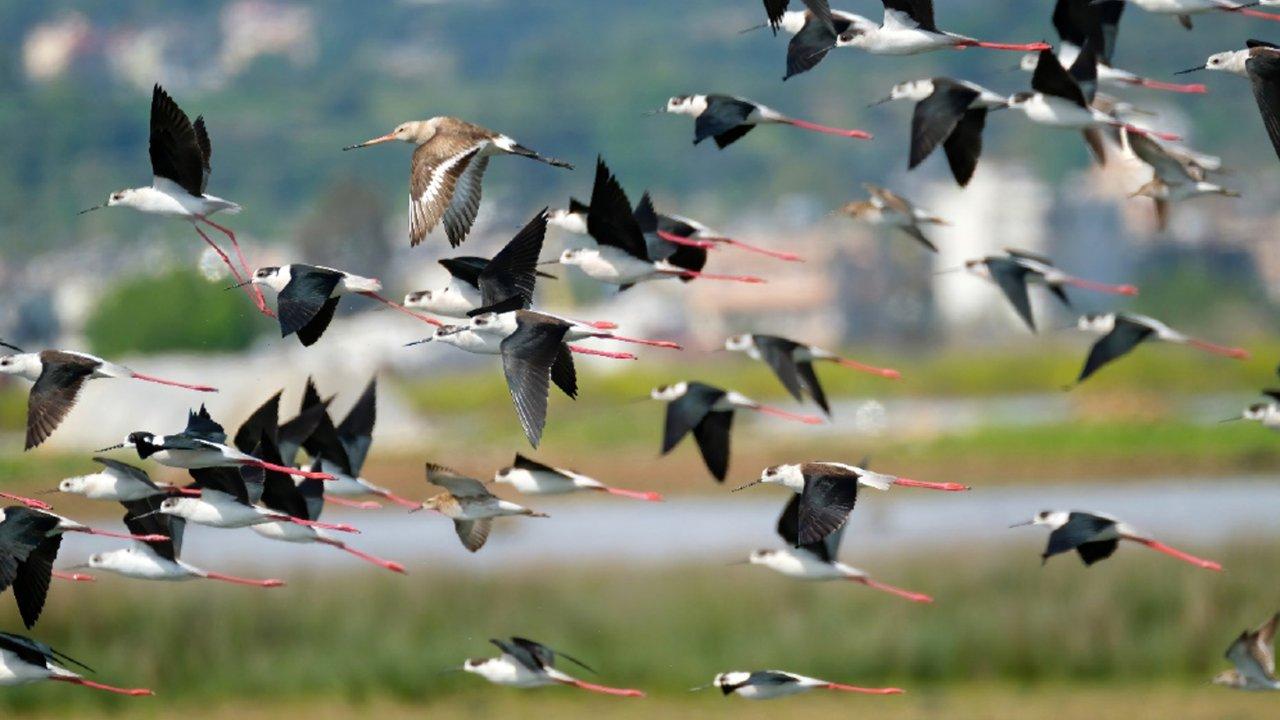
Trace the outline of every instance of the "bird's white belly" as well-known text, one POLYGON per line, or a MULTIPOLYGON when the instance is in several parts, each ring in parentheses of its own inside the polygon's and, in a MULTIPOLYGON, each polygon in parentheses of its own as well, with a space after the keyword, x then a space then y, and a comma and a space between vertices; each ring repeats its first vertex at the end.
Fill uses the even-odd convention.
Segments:
POLYGON ((1210 0, 1131 0, 1145 11, 1157 13, 1184 14, 1192 14, 1209 11, 1217 8, 1218 4, 1210 0))
POLYGON ((10 686, 24 684, 46 679, 51 676, 51 672, 44 668, 24 662, 9 650, 0 650, 0 686, 10 686))
POLYGON ((153 453, 149 458, 163 465, 171 467, 187 469, 201 469, 215 467, 223 467, 236 465, 215 451, 205 450, 165 449, 153 453))
POLYGON ((372 292, 376 293, 382 291, 382 285, 380 281, 376 279, 353 275, 348 274, 344 276, 334 294, 338 295, 368 292, 372 292))
POLYGON ((1028 118, 1034 122, 1045 125, 1054 127, 1082 129, 1100 124, 1092 111, 1065 100, 1040 95, 1028 101, 1023 107, 1024 111, 1028 118))
POLYGON ((179 581, 192 579, 196 576, 181 565, 160 557, 151 557, 139 554, 131 554, 127 559, 117 560, 113 566, 101 568, 105 571, 126 577, 136 579, 158 581, 179 581))
POLYGON ((773 685, 769 686, 749 685, 737 689, 736 694, 743 699, 756 700, 766 700, 794 695, 802 692, 806 689, 797 683, 788 683, 783 685, 773 685))
POLYGON ((240 528, 268 522, 268 519, 251 507, 236 503, 220 504, 215 505, 207 502, 201 502, 186 515, 189 521, 198 524, 222 528, 240 528))
POLYGON ((954 45, 954 40, 948 36, 915 28, 909 29, 881 29, 872 34, 865 48, 869 53, 885 55, 909 55, 933 50, 954 45))
POLYGON ((274 521, 250 526, 250 530, 266 538, 279 541, 297 543, 311 543, 318 541, 318 532, 313 528, 289 522, 274 521))
POLYGON ((465 283, 451 282, 447 288, 438 292, 434 292, 430 299, 423 298, 406 304, 407 307, 419 308, 443 316, 457 318, 465 318, 470 311, 480 307, 481 299, 479 291, 465 283))
POLYGON ((563 494, 572 492, 578 488, 573 481, 561 476, 544 473, 524 473, 511 479, 511 485, 521 493, 536 495, 540 494, 544 495, 563 494))
POLYGON ((590 277, 597 280, 621 285, 636 282, 651 277, 655 271, 652 263, 640 259, 610 247, 601 247, 599 256, 585 258, 580 267, 590 277))
POLYGON ((819 581, 837 579, 845 576, 834 566, 804 555, 789 553, 783 556, 775 557, 769 567, 776 572, 795 579, 819 581))
POLYGON ((521 666, 504 663, 500 666, 488 670, 483 677, 495 684, 507 686, 527 688, 538 687, 551 684, 551 680, 540 674, 536 674, 521 666))

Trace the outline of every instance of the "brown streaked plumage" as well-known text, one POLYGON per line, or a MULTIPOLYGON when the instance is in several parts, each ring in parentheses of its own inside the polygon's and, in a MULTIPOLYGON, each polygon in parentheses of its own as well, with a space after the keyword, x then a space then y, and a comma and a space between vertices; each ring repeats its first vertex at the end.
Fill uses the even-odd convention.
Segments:
POLYGON ((870 196, 868 200, 851 202, 842 207, 838 212, 863 222, 873 225, 894 227, 901 230, 933 252, 937 253, 937 248, 924 234, 920 228, 919 224, 948 225, 948 222, 916 207, 911 202, 889 190, 870 183, 864 183, 863 186, 870 196))
POLYGON ((432 463, 426 463, 426 477, 428 482, 446 490, 422 502, 421 509, 434 511, 453 520, 456 532, 464 547, 471 552, 477 552, 486 542, 491 528, 493 518, 520 515, 532 517, 548 517, 547 515, 498 498, 488 491, 481 481, 461 474, 449 468, 432 463))
POLYGON ((481 199, 482 180, 490 157, 500 154, 519 155, 558 167, 573 169, 572 164, 543 156, 502 134, 457 118, 440 116, 425 120, 402 123, 390 133, 343 149, 349 150, 398 140, 416 145, 411 164, 410 185, 410 245, 417 246, 442 220, 451 245, 457 247, 465 240, 474 222, 481 199))
POLYGON ((1213 680, 1214 684, 1247 690, 1280 690, 1280 681, 1275 674, 1275 663, 1274 644, 1277 627, 1280 623, 1280 613, 1276 613, 1266 622, 1253 631, 1243 631, 1227 650, 1225 657, 1232 662, 1236 668, 1219 673, 1213 680))

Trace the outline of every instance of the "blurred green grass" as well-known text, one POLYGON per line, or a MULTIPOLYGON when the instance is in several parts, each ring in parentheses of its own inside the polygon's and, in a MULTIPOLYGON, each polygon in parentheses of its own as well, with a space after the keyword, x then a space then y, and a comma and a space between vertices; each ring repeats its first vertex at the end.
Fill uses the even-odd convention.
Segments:
MULTIPOLYGON (((1132 546, 1092 569, 1064 556, 1041 568, 1042 534, 1011 532, 1007 547, 962 548, 932 557, 885 557, 865 548, 848 548, 848 559, 882 580, 935 595, 935 605, 919 606, 848 583, 795 583, 756 567, 724 567, 732 558, 708 558, 705 564, 666 569, 593 567, 472 574, 411 567, 408 578, 376 574, 292 576, 287 588, 271 591, 197 584, 161 585, 102 578, 96 585, 56 584, 36 636, 97 668, 96 680, 157 689, 164 707, 309 703, 409 703, 453 707, 492 691, 477 678, 439 672, 491 651, 487 637, 524 634, 577 655, 600 670, 600 682, 641 688, 674 704, 707 702, 685 692, 723 669, 777 667, 859 684, 900 686, 916 694, 955 684, 1168 684, 1200 687, 1225 664, 1221 653, 1238 632, 1276 609, 1274 571, 1280 552, 1272 543, 1238 544, 1226 549, 1187 548, 1223 561, 1226 573, 1202 571, 1132 546)), ((37 686, 0 692, 0 711, 7 716, 147 708, 136 701, 62 687, 37 686)), ((0 603, 0 627, 19 627, 8 597, 0 603)))

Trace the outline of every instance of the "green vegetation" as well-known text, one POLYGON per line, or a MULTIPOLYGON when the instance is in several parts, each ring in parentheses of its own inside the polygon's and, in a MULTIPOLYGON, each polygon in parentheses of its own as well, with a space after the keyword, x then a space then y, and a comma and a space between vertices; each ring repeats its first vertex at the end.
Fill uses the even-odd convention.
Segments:
MULTIPOLYGON (((412 566, 408 577, 364 573, 335 577, 289 575, 290 586, 271 592, 202 584, 158 585, 105 578, 94 585, 56 584, 36 635, 97 668, 101 681, 152 687, 164 696, 154 713, 227 703, 261 709, 262 704, 403 703, 460 714, 464 701, 507 707, 510 690, 492 690, 477 678, 439 672, 491 651, 487 637, 522 633, 570 651, 598 668, 600 682, 644 688, 665 705, 718 709, 711 698, 685 692, 722 669, 779 667, 861 684, 904 686, 914 697, 904 707, 932 698, 945 708, 953 692, 977 700, 985 683, 1003 688, 1096 683, 1107 689, 1164 685, 1168 692, 1199 698, 1207 679, 1224 665, 1222 650, 1239 631, 1274 610, 1274 571, 1280 551, 1269 545, 1239 545, 1229 549, 1189 548, 1223 561, 1226 573, 1204 572, 1131 546, 1092 569, 1064 556, 1041 568, 1042 533, 1010 531, 1007 547, 923 558, 888 556, 865 547, 848 549, 848 560, 887 582, 934 594, 935 605, 915 605, 850 583, 793 583, 756 567, 724 567, 729 558, 709 557, 700 566, 669 569, 642 567, 623 573, 590 567, 508 573, 448 573, 412 566)), ((148 703, 52 685, 0 692, 0 710, 6 717, 112 709, 146 709, 148 703)), ((526 707, 603 706, 556 689, 519 696, 526 707)), ((0 602, 0 627, 18 627, 12 603, 0 602)), ((850 698, 858 709, 894 699, 850 698)))
POLYGON ((194 351, 211 352, 242 350, 249 345, 258 329, 252 307, 239 292, 229 292, 190 270, 173 270, 162 275, 135 278, 121 283, 105 296, 85 326, 93 352, 109 357, 126 354, 194 351))

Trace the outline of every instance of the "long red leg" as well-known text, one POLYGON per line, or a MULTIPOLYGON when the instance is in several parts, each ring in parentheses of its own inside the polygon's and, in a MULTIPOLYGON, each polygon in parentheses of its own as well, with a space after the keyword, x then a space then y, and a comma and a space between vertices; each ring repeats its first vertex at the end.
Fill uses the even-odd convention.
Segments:
POLYGON ((350 547, 345 544, 338 541, 326 540, 325 543, 350 554, 364 561, 378 566, 388 570, 402 574, 407 574, 406 569, 400 563, 380 558, 363 552, 350 547))
POLYGON ((599 339, 605 339, 619 342, 637 344, 648 346, 672 349, 683 350, 682 346, 672 341, 639 339, 608 333, 593 336, 599 339))
POLYGON ((377 293, 371 292, 360 292, 359 294, 370 298, 382 303, 391 308, 418 320, 432 325, 436 327, 443 327, 444 323, 438 320, 417 313, 410 309, 392 301, 377 293))
POLYGON ((586 355, 604 357, 612 359, 627 360, 636 360, 636 356, 630 353, 604 351, 577 345, 567 345, 572 352, 586 355))
POLYGON ((325 495, 324 498, 326 502, 345 507, 366 510, 375 510, 383 507, 379 503, 372 501, 355 501, 331 495, 325 495))
POLYGON ((925 594, 910 591, 890 585, 878 582, 866 577, 855 577, 849 579, 864 585, 873 589, 889 593, 917 603, 932 603, 934 599, 930 596, 925 594))
POLYGON ((192 390, 200 392, 218 392, 217 388, 209 386, 188 384, 163 379, 134 372, 130 377, 137 380, 192 390))
POLYGON ((988 49, 1024 52, 1039 52, 1043 50, 1050 49, 1050 45, 1040 42, 1021 44, 1002 43, 976 40, 968 40, 957 43, 957 47, 976 47, 988 49))
POLYGON ((953 482, 939 483, 921 481, 905 478, 894 478, 893 484, 908 487, 913 487, 952 492, 970 490, 970 487, 962 484, 953 482))
POLYGON ((641 491, 635 491, 605 486, 604 487, 594 488, 595 490, 618 496, 652 502, 660 502, 664 500, 663 496, 659 493, 655 492, 641 491))
MULTIPOLYGON (((201 220, 212 227, 227 235, 231 243, 246 277, 251 277, 253 272, 253 268, 250 268, 234 233, 229 229, 205 217, 200 217, 201 220)), ((265 299, 260 288, 256 286, 252 286, 252 291, 256 297, 256 301, 261 309, 266 309, 265 299)))
POLYGON ((759 404, 749 407, 749 409, 765 414, 785 419, 812 425, 823 424, 824 420, 817 416, 793 413, 775 407, 759 404))
POLYGON ((1137 78, 1133 83, 1145 88, 1175 92, 1193 94, 1203 94, 1208 92, 1206 85, 1197 83, 1190 84, 1172 83, 1145 78, 1137 78))
POLYGON ((272 520, 282 522, 287 522, 307 527, 331 530, 341 532, 358 534, 361 532, 356 528, 346 524, 337 524, 308 520, 286 515, 273 515, 269 516, 272 520))
POLYGON ((273 317, 276 315, 266 306, 265 299, 262 295, 260 289, 245 281, 239 270, 234 265, 225 252, 197 225, 193 223, 193 227, 202 238, 218 255, 231 272, 236 284, 242 286, 248 297, 252 300, 259 311, 267 317, 273 317))
POLYGON ((843 137, 869 140, 873 137, 870 133, 861 130, 836 128, 798 119, 788 118, 780 121, 798 128, 821 133, 835 135, 843 137))
POLYGON ((1187 341, 1189 345, 1203 351, 1240 360, 1248 359, 1250 356, 1249 352, 1241 348, 1223 346, 1197 339, 1192 338, 1187 341))
POLYGON ((740 282, 751 284, 761 284, 767 282, 762 278, 753 276, 714 274, 676 268, 662 271, 688 278, 740 282))
POLYGON ((284 587, 285 582, 278 579, 269 579, 261 580, 245 578, 213 572, 205 572, 204 577, 208 579, 235 584, 266 588, 284 587))
POLYGON ((77 582, 96 582, 96 578, 91 575, 82 573, 69 573, 56 570, 52 572, 52 577, 62 580, 77 582))
POLYGON ((146 689, 132 689, 120 688, 90 681, 83 678, 75 677, 62 677, 58 676, 49 678, 50 680, 67 683, 93 689, 129 696, 149 696, 154 695, 153 691, 146 689))
POLYGON ((598 330, 613 330, 618 328, 618 324, 607 321, 575 321, 598 330))
POLYGON ((1128 538, 1151 549, 1168 555, 1201 568, 1217 571, 1221 571, 1222 567, 1219 563, 1194 556, 1154 540, 1143 538, 1128 538))
POLYGON ((304 470, 296 468, 291 468, 253 458, 237 461, 241 464, 248 465, 266 470, 302 477, 307 479, 334 480, 335 478, 332 474, 328 473, 304 470))
POLYGON ((903 694, 906 692, 899 688, 868 688, 836 683, 829 683, 822 688, 832 690, 877 695, 890 695, 903 694))
POLYGON ((8 493, 0 492, 0 498, 19 503, 24 505, 32 509, 43 510, 49 510, 53 507, 48 503, 35 499, 8 493))
POLYGON ((885 378, 897 380, 901 378, 901 373, 897 370, 872 366, 849 359, 840 357, 829 358, 840 365, 871 374, 878 375, 885 378))
POLYGON ((575 679, 560 682, 574 687, 592 692, 616 696, 631 697, 645 697, 645 693, 639 690, 633 689, 614 688, 595 684, 575 679))
POLYGON ((1129 284, 1114 285, 1110 284, 1097 282, 1073 277, 1065 279, 1066 284, 1083 289, 1104 293, 1128 296, 1137 296, 1139 292, 1136 286, 1129 284))
POLYGON ((1276 14, 1245 8, 1235 9, 1230 11, 1237 12, 1246 16, 1280 22, 1280 14, 1276 14))
POLYGON ((68 531, 121 539, 143 542, 164 542, 170 540, 168 536, 161 534, 154 534, 136 535, 107 531, 94 528, 75 528, 68 531))
POLYGON ((669 242, 676 244, 703 249, 714 249, 715 243, 710 241, 694 239, 676 235, 665 231, 660 230, 656 232, 660 238, 669 242))
POLYGON ((765 248, 749 244, 729 237, 719 236, 707 239, 714 243, 729 245, 747 251, 791 262, 803 262, 803 258, 797 254, 788 252, 772 250, 765 248))

